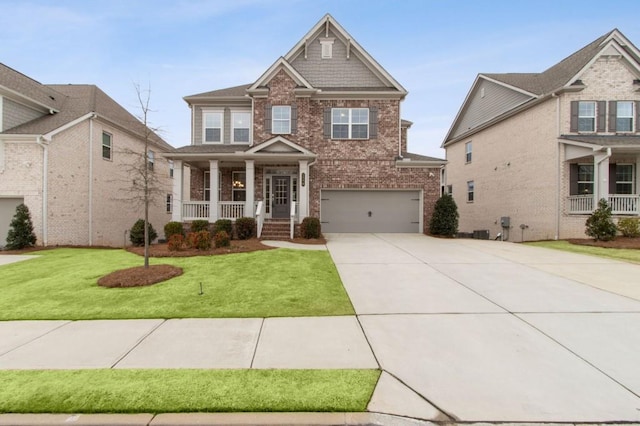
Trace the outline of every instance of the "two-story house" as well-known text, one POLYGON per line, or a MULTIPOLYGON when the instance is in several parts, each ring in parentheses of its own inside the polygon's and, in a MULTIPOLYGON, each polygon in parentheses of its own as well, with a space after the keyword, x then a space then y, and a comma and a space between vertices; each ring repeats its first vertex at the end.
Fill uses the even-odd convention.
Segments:
POLYGON ((157 176, 150 218, 152 225, 161 232, 164 225, 171 217, 172 199, 171 164, 158 154, 174 149, 97 87, 93 85, 44 85, 5 65, 0 64, 0 247, 4 246, 10 222, 18 204, 23 203, 29 208, 34 226, 38 245, 80 245, 121 246, 127 242, 126 233, 143 213, 142 206, 132 201, 141 195, 131 192, 137 168, 136 162, 144 161, 144 139, 149 139, 148 166, 157 176))
POLYGON ((606 199, 617 217, 640 215, 638 186, 640 157, 640 52, 619 30, 612 30, 542 73, 478 74, 442 145, 446 151, 446 187, 451 192, 460 210, 460 231, 489 230, 493 239, 498 233, 512 241, 585 237, 585 220, 597 205, 599 199, 606 199))
POLYGON ((174 183, 174 221, 189 221, 202 218, 214 221, 220 218, 257 217, 260 229, 263 220, 282 220, 293 223, 309 216, 320 218, 324 232, 425 232, 440 189, 440 170, 445 160, 408 153, 406 136, 411 123, 401 119, 401 104, 408 92, 360 46, 330 15, 326 15, 286 54, 278 59, 253 83, 184 97, 192 112, 192 145, 180 148, 166 156, 174 161, 176 172, 174 183))

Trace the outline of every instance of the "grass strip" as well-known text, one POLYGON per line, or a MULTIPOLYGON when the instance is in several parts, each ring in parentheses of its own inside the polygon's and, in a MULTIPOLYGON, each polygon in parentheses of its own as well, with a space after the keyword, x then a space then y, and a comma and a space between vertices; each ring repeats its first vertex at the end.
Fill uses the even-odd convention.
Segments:
POLYGON ((381 373, 377 370, 128 370, 101 369, 97 370, 16 370, 0 371, 0 412, 7 413, 156 413, 179 412, 364 412, 381 373))
POLYGON ((104 288, 97 285, 98 278, 116 270, 142 265, 143 261, 141 257, 123 250, 85 249, 62 248, 37 252, 37 258, 0 267, 0 320, 53 320, 169 318, 204 318, 314 316, 353 315, 354 310, 328 252, 281 249, 217 256, 151 259, 151 264, 169 264, 183 268, 183 275, 151 286, 127 288, 104 288), (200 295, 200 283, 204 293, 200 295))
POLYGON ((557 241, 550 241, 528 242, 524 244, 540 247, 555 249, 573 253, 584 254, 612 259, 617 260, 636 263, 640 263, 640 250, 634 249, 626 249, 606 248, 589 246, 576 244, 572 244, 566 241, 559 240, 557 241))

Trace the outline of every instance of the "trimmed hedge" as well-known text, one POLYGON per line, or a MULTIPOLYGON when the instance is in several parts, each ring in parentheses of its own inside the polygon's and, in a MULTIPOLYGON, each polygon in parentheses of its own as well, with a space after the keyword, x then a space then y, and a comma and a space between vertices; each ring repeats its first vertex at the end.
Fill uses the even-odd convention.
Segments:
POLYGON ((235 220, 237 221, 235 223, 237 238, 240 240, 245 240, 254 237, 256 234, 256 230, 257 228, 255 219, 250 217, 242 217, 235 220))
POLYGON ((231 220, 227 219, 220 219, 215 222, 214 227, 214 234, 216 234, 222 231, 226 232, 229 238, 232 238, 233 232, 233 224, 231 220))
POLYGON ((309 239, 316 239, 321 237, 321 225, 319 219, 314 217, 307 217, 303 219, 303 220, 300 226, 300 231, 302 238, 309 239))
POLYGON ((164 231, 165 237, 168 241, 173 235, 179 235, 184 236, 184 228, 182 223, 180 222, 170 221, 164 227, 164 231))
MULTIPOLYGON (((144 246, 145 242, 144 237, 144 219, 139 219, 133 226, 130 231, 130 239, 131 243, 135 246, 144 246)), ((157 234, 150 221, 148 223, 149 245, 157 238, 157 234)))
POLYGON ((225 231, 220 231, 215 234, 215 248, 229 247, 230 245, 230 241, 229 234, 225 231))
POLYGON ((191 224, 190 228, 190 232, 209 231, 209 226, 210 224, 208 220, 194 220, 191 224))

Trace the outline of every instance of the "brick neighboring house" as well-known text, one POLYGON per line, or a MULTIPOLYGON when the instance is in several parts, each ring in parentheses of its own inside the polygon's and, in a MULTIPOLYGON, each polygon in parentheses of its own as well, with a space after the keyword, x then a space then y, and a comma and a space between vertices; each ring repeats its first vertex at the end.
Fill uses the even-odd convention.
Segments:
POLYGON ((401 120, 400 108, 407 91, 373 59, 330 15, 326 15, 284 56, 279 58, 253 83, 184 97, 192 111, 192 143, 165 156, 174 160, 176 171, 174 186, 174 221, 189 221, 202 218, 214 221, 219 218, 258 217, 258 223, 281 220, 289 224, 310 216, 320 218, 324 232, 426 232, 433 207, 440 193, 440 176, 444 160, 407 153, 407 131, 412 122, 401 120), (183 180, 189 183, 188 190, 183 190, 183 180))
POLYGON ((446 185, 452 192, 459 209, 461 231, 490 230, 492 238, 500 231, 512 241, 585 237, 585 221, 600 199, 607 199, 616 217, 638 216, 640 212, 638 190, 640 155, 640 51, 619 31, 614 29, 542 73, 479 74, 469 92, 443 143, 446 153, 446 185))
MULTIPOLYGON (((131 194, 127 192, 133 178, 126 165, 141 159, 137 152, 144 156, 144 140, 145 128, 142 123, 94 85, 44 85, 0 63, 0 247, 4 245, 10 222, 18 204, 24 202, 30 210, 38 245, 77 245, 122 246, 125 241, 125 233, 143 213, 143 209, 130 201, 131 194)), ((153 172, 158 175, 163 194, 157 195, 149 220, 159 232, 170 218, 172 185, 169 162, 158 154, 174 149, 157 135, 151 134, 150 149, 153 153, 153 172)))

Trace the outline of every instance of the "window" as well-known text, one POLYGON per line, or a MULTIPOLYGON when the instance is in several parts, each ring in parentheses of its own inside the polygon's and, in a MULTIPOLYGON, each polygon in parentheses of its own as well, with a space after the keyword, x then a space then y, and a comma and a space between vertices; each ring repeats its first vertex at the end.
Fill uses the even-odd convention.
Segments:
POLYGON ((469 202, 473 202, 474 200, 474 181, 468 181, 467 184, 467 201, 469 202))
POLYGON ((250 112, 232 112, 232 142, 237 143, 250 143, 250 126, 251 116, 250 112))
POLYGON ((272 106, 272 134, 291 134, 291 106, 272 106))
POLYGON ((633 132, 633 118, 634 114, 633 107, 633 102, 629 101, 618 101, 616 108, 617 113, 616 116, 616 132, 633 132))
POLYGON ((578 103, 578 132, 595 132, 596 107, 596 103, 592 101, 584 102, 586 101, 582 101, 578 103))
POLYGON ((172 160, 168 160, 169 172, 169 176, 170 178, 174 178, 174 162, 172 160))
POLYGON ((368 139, 369 135, 369 109, 365 108, 332 108, 332 139, 368 139))
MULTIPOLYGON (((205 170, 204 175, 204 183, 203 187, 204 191, 203 195, 204 197, 204 201, 210 201, 210 172, 205 170)), ((221 200, 221 187, 222 183, 221 172, 220 170, 218 173, 218 200, 221 200)))
POLYGON ((616 164, 616 194, 633 194, 634 178, 634 168, 633 164, 616 164))
POLYGON ((153 171, 154 167, 154 159, 155 155, 154 151, 150 150, 148 150, 147 155, 147 162, 148 170, 149 170, 153 171))
POLYGON ((108 133, 104 132, 103 131, 102 138, 102 158, 108 160, 112 160, 112 135, 108 133))
POLYGON ((472 142, 470 141, 465 144, 465 151, 466 159, 466 163, 470 163, 472 160, 472 142))
POLYGON ((594 186, 594 168, 593 164, 578 164, 578 195, 582 195, 593 194, 594 186))
POLYGON ((233 201, 246 201, 246 172, 235 172, 235 170, 232 174, 232 195, 233 201))
POLYGON ((204 112, 204 136, 203 143, 222 143, 223 127, 223 112, 204 112))
POLYGON ((172 194, 167 194, 166 199, 166 212, 168 213, 172 213, 172 210, 173 198, 172 194))

